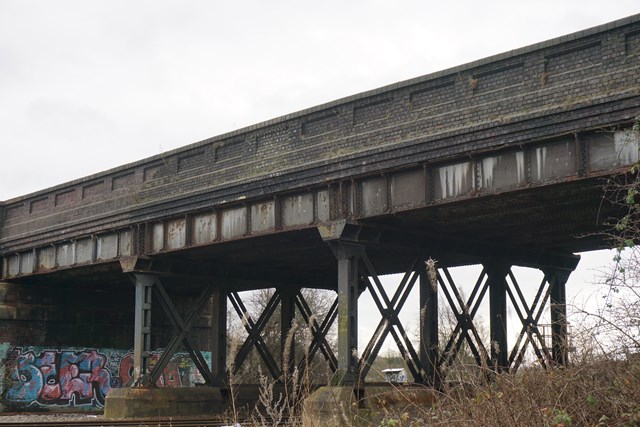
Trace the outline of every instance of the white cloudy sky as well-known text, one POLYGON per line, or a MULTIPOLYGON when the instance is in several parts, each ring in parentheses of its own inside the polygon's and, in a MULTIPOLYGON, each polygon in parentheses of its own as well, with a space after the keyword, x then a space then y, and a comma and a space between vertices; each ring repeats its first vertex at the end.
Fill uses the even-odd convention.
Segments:
MULTIPOLYGON (((0 0, 0 200, 6 200, 268 119, 343 97, 618 19, 640 12, 638 0, 548 0, 528 1, 506 0, 396 1, 362 0, 284 1, 113 0, 0 0)), ((573 278, 575 289, 591 279, 590 267, 608 262, 611 255, 592 254, 573 278)))

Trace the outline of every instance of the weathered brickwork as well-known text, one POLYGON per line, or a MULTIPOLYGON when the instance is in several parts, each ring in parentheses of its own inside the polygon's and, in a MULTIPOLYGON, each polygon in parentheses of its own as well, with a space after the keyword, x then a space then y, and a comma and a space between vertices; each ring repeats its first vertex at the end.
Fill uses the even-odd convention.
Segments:
POLYGON ((576 132, 627 123, 638 113, 640 105, 640 15, 620 21, 333 102, 220 136, 92 176, 5 202, 0 213, 0 254, 115 228, 278 193, 293 191, 299 188, 322 187, 345 178, 423 163, 436 164, 482 152, 533 143, 576 132))
MULTIPOLYGON (((81 289, 4 283, 0 282, 0 343, 11 343, 18 346, 40 345, 46 343, 53 348, 76 346, 115 348, 129 348, 133 341, 133 289, 117 291, 112 289, 108 292, 93 288, 81 289)), ((172 325, 158 305, 158 310, 154 310, 152 322, 154 326, 153 346, 158 348, 166 345, 172 336, 172 325)), ((211 309, 205 307, 194 330, 194 338, 204 349, 208 348, 210 338, 207 331, 210 321, 211 309)), ((173 296, 177 311, 186 314, 194 302, 194 297, 183 297, 173 296)))

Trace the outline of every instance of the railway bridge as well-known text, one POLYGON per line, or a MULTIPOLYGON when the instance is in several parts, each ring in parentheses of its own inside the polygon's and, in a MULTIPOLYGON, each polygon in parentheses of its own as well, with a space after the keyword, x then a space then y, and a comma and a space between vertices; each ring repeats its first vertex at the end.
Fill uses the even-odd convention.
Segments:
POLYGON ((291 351, 286 336, 296 318, 310 328, 313 339, 295 354, 326 359, 335 385, 367 390, 363 381, 385 338, 391 334, 406 362, 412 382, 438 386, 465 341, 477 363, 496 371, 516 370, 529 347, 544 366, 567 364, 565 284, 580 258, 574 253, 607 247, 599 232, 618 211, 603 200, 603 183, 638 160, 638 134, 630 128, 640 112, 640 14, 618 21, 342 99, 192 144, 175 150, 0 203, 1 306, 0 353, 4 360, 2 408, 79 406, 99 407, 123 386, 189 384, 198 381, 223 394, 229 378, 256 348, 267 373, 281 381, 296 363, 303 370, 305 358, 285 366, 283 357, 267 347, 261 335, 266 324, 279 310, 282 353, 291 351), (382 317, 370 344, 358 349, 358 295, 369 291, 382 317), (419 342, 411 341, 397 315, 415 286, 419 287, 421 313, 419 342), (475 263, 484 267, 467 299, 460 294, 448 268, 475 263), (537 268, 545 276, 533 301, 525 300, 512 266, 537 268), (327 312, 316 316, 300 290, 306 288, 335 290, 335 300, 327 312), (247 338, 230 356, 227 339, 227 308, 241 315, 247 338), (250 318, 241 291, 275 288, 260 317, 250 318), (446 342, 439 342, 438 305, 451 309, 458 323, 446 342), (486 298, 489 304, 490 342, 484 342, 473 324, 478 306, 486 298), (166 374, 181 347, 194 370, 189 378, 166 374), (515 309, 523 327, 515 343, 507 340, 507 307, 515 309), (543 311, 549 309, 552 323, 552 346, 546 346, 537 325, 543 311), (392 296, 386 293, 379 277, 400 272, 402 278, 392 296), (337 321, 337 352, 328 344, 327 331, 337 321))

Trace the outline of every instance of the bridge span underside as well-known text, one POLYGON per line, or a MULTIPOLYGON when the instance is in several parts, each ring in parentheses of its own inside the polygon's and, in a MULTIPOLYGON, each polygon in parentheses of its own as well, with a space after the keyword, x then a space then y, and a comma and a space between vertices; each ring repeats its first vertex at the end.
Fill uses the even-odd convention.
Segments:
MULTIPOLYGON (((148 385, 164 381, 162 374, 179 348, 187 352, 203 383, 222 388, 255 347, 268 373, 281 382, 291 367, 260 338, 268 321, 280 310, 280 352, 289 351, 286 337, 295 318, 309 326, 313 336, 306 353, 326 360, 338 384, 361 384, 388 334, 395 340, 414 382, 439 386, 465 341, 477 363, 492 372, 519 369, 528 347, 544 367, 567 364, 567 332, 564 284, 580 259, 574 253, 608 246, 602 233, 621 212, 608 198, 602 188, 638 161, 638 132, 631 128, 640 111, 640 15, 303 111, 0 204, 0 251, 5 296, 2 341, 17 361, 6 395, 15 397, 14 406, 28 401, 21 369, 36 369, 37 351, 28 348, 133 348, 129 370, 119 384, 148 385), (382 317, 370 344, 358 349, 358 296, 369 291, 382 317), (421 314, 419 340, 411 341, 397 317, 413 287, 419 287, 421 314), (467 297, 460 294, 448 268, 475 263, 484 266, 467 297), (544 277, 533 300, 526 301, 512 266, 540 269, 544 277), (275 291, 258 319, 250 316, 238 292, 274 287, 275 291), (228 354, 227 308, 242 316, 247 340, 232 354, 228 354), (313 313, 301 290, 308 287, 335 291, 336 299, 326 313, 313 313), (56 306, 81 312, 82 299, 81 294, 106 318, 92 317, 89 329, 77 329, 80 315, 60 314, 56 306), (489 303, 490 342, 484 342, 473 322, 480 303, 487 298, 489 303), (439 333, 438 307, 451 309, 458 325, 443 343, 439 333), (514 343, 507 339, 507 307, 514 309, 523 327, 514 343), (392 296, 380 284, 380 276, 395 272, 403 276, 392 296), (537 325, 544 310, 550 312, 552 342, 550 346, 537 325), (338 323, 337 353, 328 343, 327 334, 334 320, 338 323), (29 301, 37 292, 43 295, 36 310, 29 301), (111 334, 95 333, 96 324, 111 334)), ((31 394, 34 402, 46 404, 42 394, 31 394)))

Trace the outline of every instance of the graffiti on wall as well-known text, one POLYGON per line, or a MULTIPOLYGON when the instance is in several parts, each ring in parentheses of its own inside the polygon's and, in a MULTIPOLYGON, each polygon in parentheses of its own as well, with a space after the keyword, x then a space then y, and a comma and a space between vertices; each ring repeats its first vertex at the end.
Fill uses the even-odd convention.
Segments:
MULTIPOLYGON (((180 387, 193 385, 190 379, 190 360, 180 356, 172 359, 166 366, 156 384, 158 387, 180 387)), ((131 384, 133 373, 133 353, 129 352, 122 357, 119 366, 119 377, 121 384, 126 385, 131 384)), ((161 356, 161 352, 153 352, 150 357, 150 366, 152 369, 161 356)), ((196 369, 194 373, 199 373, 196 369)))
POLYGON ((15 361, 15 365, 10 374, 11 385, 7 393, 7 399, 16 402, 37 402, 44 405, 61 404, 72 406, 86 404, 90 404, 95 406, 104 404, 104 399, 111 387, 110 382, 111 378, 110 373, 105 367, 106 357, 95 350, 78 352, 72 351, 44 351, 39 354, 29 351, 18 354, 15 361))
MULTIPOLYGON (((110 349, 77 349, 56 350, 15 347, 9 351, 5 360, 4 371, 5 383, 2 392, 2 400, 14 407, 24 407, 61 405, 75 407, 104 407, 104 399, 111 388, 123 387, 131 384, 133 369, 133 352, 110 349)), ((202 378, 187 355, 182 353, 174 355, 157 382, 158 387, 180 387, 189 386, 202 382, 202 378)), ((155 365, 162 354, 160 350, 151 354, 151 366, 155 365)))

